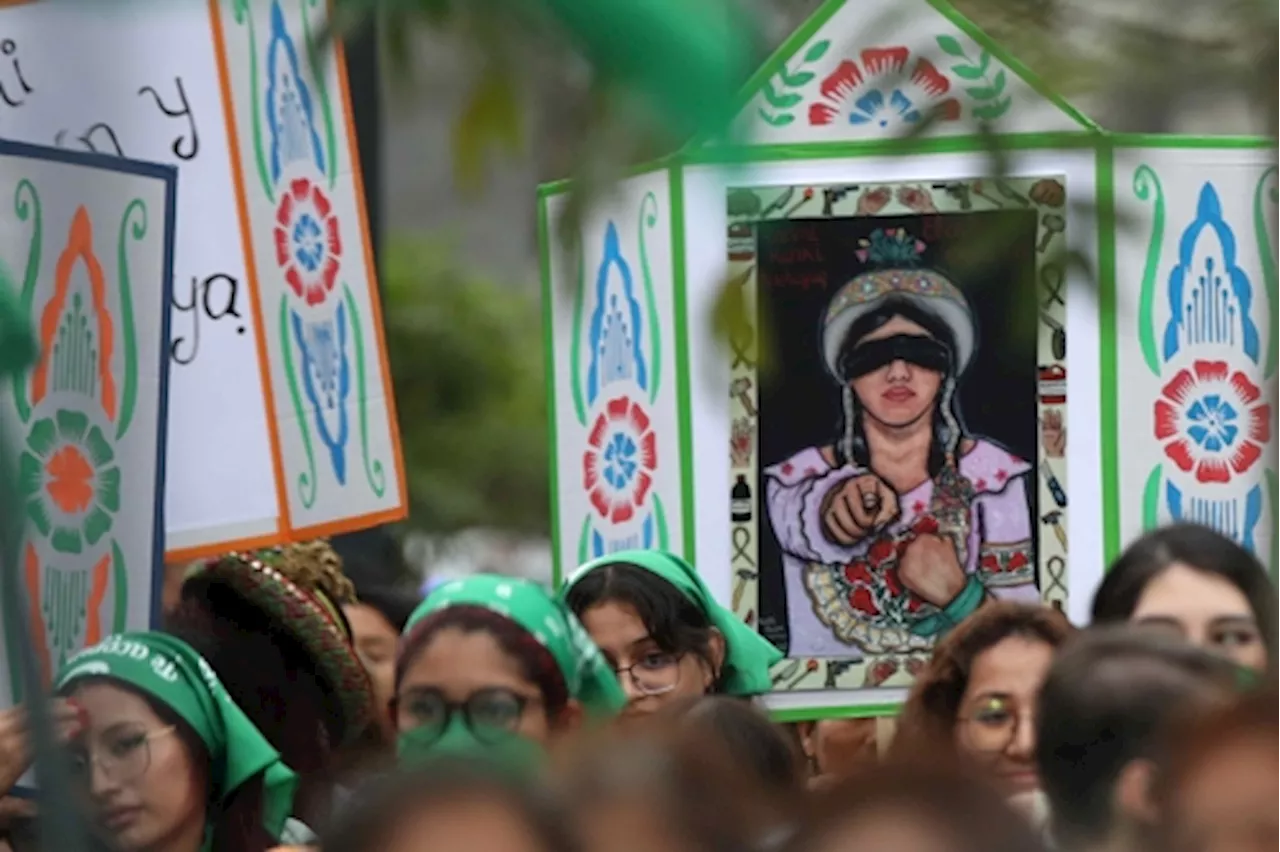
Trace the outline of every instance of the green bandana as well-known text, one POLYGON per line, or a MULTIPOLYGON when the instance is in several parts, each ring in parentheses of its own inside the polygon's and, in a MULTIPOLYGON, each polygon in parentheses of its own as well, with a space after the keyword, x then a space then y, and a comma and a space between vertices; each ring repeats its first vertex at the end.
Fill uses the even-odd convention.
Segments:
POLYGON ((493 575, 477 575, 447 583, 430 593, 411 615, 405 627, 405 635, 426 616, 453 606, 467 605, 485 608, 514 622, 535 638, 554 658, 564 677, 569 696, 580 702, 588 714, 600 718, 612 717, 625 705, 626 699, 614 673, 579 622, 565 606, 536 584, 525 580, 493 575))
POLYGON ((296 777, 276 751, 231 698, 208 663, 190 646, 175 637, 156 632, 115 634, 73 656, 65 664, 55 680, 56 691, 63 694, 79 679, 101 677, 126 683, 168 707, 188 724, 204 743, 210 759, 214 796, 220 804, 254 776, 263 773, 263 824, 272 837, 278 837, 292 808, 296 777))
POLYGON ((726 647, 725 676, 721 686, 725 694, 739 696, 752 696, 769 692, 772 686, 769 669, 784 657, 783 653, 728 609, 717 602, 693 567, 679 556, 663 551, 630 550, 610 554, 582 565, 570 578, 561 591, 562 598, 573 585, 593 570, 612 564, 628 564, 651 572, 674 586, 703 612, 711 623, 724 637, 726 647))

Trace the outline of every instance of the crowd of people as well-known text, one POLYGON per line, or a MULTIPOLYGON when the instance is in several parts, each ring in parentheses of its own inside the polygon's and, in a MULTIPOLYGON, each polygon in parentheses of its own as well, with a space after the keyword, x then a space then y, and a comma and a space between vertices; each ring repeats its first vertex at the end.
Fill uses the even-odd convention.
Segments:
MULTIPOLYGON (((68 658, 52 681, 52 714, 70 778, 90 848, 120 852, 263 852, 280 847, 312 847, 327 852, 906 852, 1248 852, 1277 849, 1277 588, 1253 555, 1207 528, 1177 524, 1147 533, 1111 566, 1093 598, 1091 625, 1077 628, 1053 607, 990 600, 941 638, 897 716, 775 723, 759 705, 781 652, 714 599, 694 567, 670 552, 624 551, 582 566, 556 591, 511 576, 479 575, 442 584, 423 599, 397 590, 353 587, 337 554, 323 541, 228 556, 195 566, 174 584, 163 630, 117 634, 68 658)), ((0 851, 41 850, 35 819, 43 799, 17 795, 34 755, 24 707, 0 713, 0 851)))

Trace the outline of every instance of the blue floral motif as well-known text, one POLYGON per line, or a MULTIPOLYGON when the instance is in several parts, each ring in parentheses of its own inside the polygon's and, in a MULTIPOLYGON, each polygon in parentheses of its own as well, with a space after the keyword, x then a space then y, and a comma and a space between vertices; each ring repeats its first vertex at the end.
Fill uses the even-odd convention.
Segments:
POLYGON ((641 351, 642 321, 640 304, 635 297, 630 267, 622 256, 616 226, 610 220, 605 234, 602 260, 598 271, 595 292, 595 305, 590 322, 587 341, 591 352, 586 384, 588 405, 593 404, 606 386, 615 381, 632 379, 641 390, 648 390, 648 377, 645 360, 641 351))
POLYGON ((1212 498, 1186 494, 1169 479, 1166 483, 1166 498, 1171 518, 1175 522, 1187 521, 1207 526, 1234 540, 1251 552, 1256 552, 1255 532, 1262 516, 1262 491, 1260 485, 1256 485, 1243 497, 1212 498))
POLYGON ((619 431, 612 436, 602 454, 605 463, 601 474, 613 489, 620 490, 629 484, 634 477, 637 470, 637 446, 635 441, 629 434, 619 431))
POLYGON ((346 350, 347 338, 347 323, 344 304, 339 303, 333 319, 305 322, 296 310, 291 315, 295 341, 302 355, 302 372, 306 396, 312 407, 321 440, 329 450, 336 480, 341 485, 345 485, 345 451, 349 436, 349 427, 346 404, 351 384, 350 368, 346 350))
POLYGON ((315 272, 324 258, 326 246, 324 234, 320 225, 310 213, 303 213, 295 223, 291 236, 295 249, 295 259, 307 272, 315 272))
POLYGON ((1192 422, 1187 428, 1188 435, 1199 445, 1207 451, 1218 452, 1232 445, 1239 432, 1239 428, 1235 423, 1239 417, 1238 413, 1232 405, 1216 394, 1209 394, 1193 403, 1186 411, 1186 417, 1192 422))
POLYGON ((1259 357, 1259 333, 1250 313, 1252 288, 1247 274, 1236 265, 1236 241, 1232 230, 1224 219, 1218 194, 1212 183, 1206 182, 1201 189, 1195 218, 1184 231, 1179 244, 1179 261, 1170 274, 1168 291, 1171 316, 1164 334, 1164 358, 1167 364, 1183 347, 1204 344, 1225 344, 1238 348, 1257 364, 1259 357))
POLYGON ((900 89, 895 88, 891 93, 887 105, 883 91, 873 90, 854 101, 854 110, 849 117, 850 124, 861 125, 876 123, 881 127, 888 127, 893 116, 904 123, 916 123, 920 121, 921 115, 912 102, 900 89))
POLYGON ((295 44, 287 28, 279 0, 274 0, 271 11, 271 37, 268 47, 267 85, 265 107, 270 134, 270 166, 272 179, 278 183, 285 166, 294 162, 312 160, 321 174, 325 171, 324 154, 314 122, 314 107, 310 91, 301 73, 295 44))

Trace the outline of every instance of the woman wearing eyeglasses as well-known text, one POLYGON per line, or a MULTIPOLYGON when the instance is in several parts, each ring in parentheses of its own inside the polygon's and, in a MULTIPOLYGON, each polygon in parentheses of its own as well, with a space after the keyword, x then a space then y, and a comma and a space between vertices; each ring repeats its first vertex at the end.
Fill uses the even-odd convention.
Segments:
POLYGON ((937 645, 926 668, 918 676, 901 713, 890 755, 934 763, 952 756, 968 768, 983 773, 1007 795, 1035 807, 1026 797, 1040 789, 1035 766, 1034 701, 1056 651, 1075 631, 1060 611, 1040 605, 999 602, 988 603, 960 624, 937 645))
POLYGON ((626 701, 616 678, 575 617, 538 585, 514 578, 478 575, 445 584, 431 593, 408 620, 396 666, 393 709, 402 764, 454 754, 488 757, 519 770, 536 766, 542 753, 561 735, 579 728, 586 717, 613 717, 626 701))
POLYGON ((676 555, 667 552, 634 550, 615 553, 581 566, 562 591, 563 598, 617 673, 628 700, 624 715, 633 718, 657 712, 673 700, 712 694, 752 696, 770 691, 769 668, 783 657, 780 651, 715 600, 693 567, 676 555))
POLYGON ((56 691, 82 709, 84 725, 69 747, 73 779, 86 797, 93 823, 111 848, 124 852, 262 852, 274 846, 292 807, 297 778, 239 707, 233 702, 209 665, 187 644, 171 636, 150 632, 114 635, 70 658, 56 677, 56 691))

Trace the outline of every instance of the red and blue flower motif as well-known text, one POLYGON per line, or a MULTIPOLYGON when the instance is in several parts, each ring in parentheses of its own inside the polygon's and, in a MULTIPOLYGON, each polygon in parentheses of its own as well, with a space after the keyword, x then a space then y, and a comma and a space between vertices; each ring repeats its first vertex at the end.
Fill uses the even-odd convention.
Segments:
POLYGON ((1271 406, 1260 402, 1261 391, 1241 370, 1232 371, 1225 361, 1196 360, 1191 367, 1182 369, 1164 386, 1161 398, 1154 403, 1154 435, 1163 445, 1164 454, 1184 473, 1193 473, 1199 483, 1227 483, 1236 475, 1245 473, 1260 459, 1263 447, 1270 439, 1271 406))
POLYGON ((319 185, 306 178, 292 180, 278 202, 274 235, 277 263, 282 269, 290 289, 309 306, 321 305, 335 288, 341 261, 342 245, 338 221, 328 198, 319 185))
POLYGON ((948 97, 952 84, 928 59, 918 57, 909 76, 903 75, 910 59, 910 50, 904 46, 863 50, 858 61, 844 60, 822 82, 820 88, 821 100, 809 106, 809 124, 816 126, 829 125, 841 121, 854 125, 874 126, 890 131, 915 125, 931 115, 942 121, 955 121, 961 117, 961 105, 955 97, 948 97))
POLYGON ((643 508, 651 488, 658 461, 655 436, 649 416, 640 404, 624 396, 610 400, 595 421, 588 435, 587 448, 583 456, 583 487, 592 506, 600 518, 614 524, 625 523, 634 519, 643 508))

